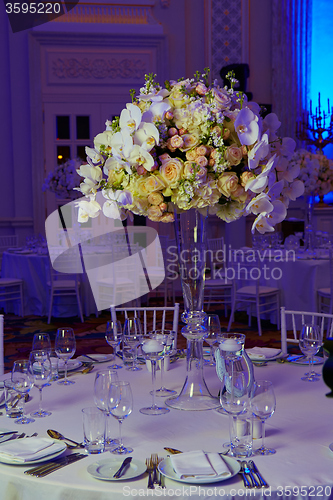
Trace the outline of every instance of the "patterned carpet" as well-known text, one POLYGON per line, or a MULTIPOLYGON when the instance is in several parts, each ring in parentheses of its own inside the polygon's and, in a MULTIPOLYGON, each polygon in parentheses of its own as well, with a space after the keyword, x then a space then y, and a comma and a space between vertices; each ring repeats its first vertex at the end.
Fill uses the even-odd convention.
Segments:
MULTIPOLYGON (((10 371, 14 360, 28 357, 31 347, 34 334, 41 332, 49 333, 53 344, 57 328, 66 326, 74 328, 77 343, 76 356, 92 353, 111 353, 111 348, 106 342, 104 337, 105 325, 110 318, 110 313, 104 310, 97 319, 93 314, 82 323, 78 317, 70 318, 53 318, 52 323, 48 326, 46 317, 29 316, 22 318, 9 314, 5 316, 4 343, 5 365, 5 371, 10 371)), ((248 319, 246 313, 236 313, 236 320, 233 324, 232 331, 246 333, 246 347, 250 348, 256 345, 263 347, 280 347, 280 332, 269 321, 262 321, 263 334, 261 338, 258 335, 256 318, 254 317, 250 328, 247 324, 248 319)), ((223 332, 227 330, 228 319, 224 315, 224 310, 211 307, 208 314, 219 314, 223 332)), ((186 340, 180 333, 183 324, 179 322, 178 348, 186 348, 186 340)), ((150 306, 163 306, 159 299, 150 300, 150 306)), ((172 328, 172 317, 170 317, 166 326, 172 328)))

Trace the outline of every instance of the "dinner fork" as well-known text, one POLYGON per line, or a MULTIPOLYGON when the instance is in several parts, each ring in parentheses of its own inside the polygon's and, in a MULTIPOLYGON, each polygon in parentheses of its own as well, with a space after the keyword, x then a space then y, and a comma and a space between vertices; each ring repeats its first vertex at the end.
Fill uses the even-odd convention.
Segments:
POLYGON ((159 461, 158 455, 156 454, 152 454, 151 456, 151 460, 153 467, 153 482, 154 484, 158 484, 159 483, 157 475, 157 469, 159 461))
POLYGON ((154 489, 154 485, 153 481, 152 474, 154 470, 154 467, 152 463, 151 459, 147 458, 146 461, 146 465, 149 477, 148 478, 148 489, 154 489))

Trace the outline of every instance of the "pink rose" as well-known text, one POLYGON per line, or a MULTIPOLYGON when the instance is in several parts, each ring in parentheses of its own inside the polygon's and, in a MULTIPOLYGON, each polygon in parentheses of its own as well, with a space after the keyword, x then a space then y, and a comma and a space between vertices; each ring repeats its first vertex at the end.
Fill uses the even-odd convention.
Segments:
POLYGON ((170 138, 171 137, 177 134, 178 134, 178 132, 177 128, 173 127, 172 127, 168 130, 168 134, 170 138))
POLYGON ((218 88, 216 88, 212 90, 213 99, 216 106, 219 110, 229 107, 231 100, 231 99, 228 93, 222 89, 218 88))
POLYGON ((208 160, 206 156, 198 156, 196 159, 196 163, 201 167, 206 167, 208 163, 208 160))
POLYGON ((226 150, 224 156, 226 160, 231 164, 229 165, 238 165, 242 159, 243 157, 243 153, 241 148, 237 147, 238 146, 234 144, 226 148, 226 150))
POLYGON ((176 187, 181 179, 183 172, 183 163, 179 160, 175 158, 171 158, 163 162, 160 168, 160 174, 165 183, 167 187, 176 187))
POLYGON ((205 84, 201 82, 198 82, 195 89, 197 93, 198 94, 202 96, 206 94, 208 90, 205 84))
POLYGON ((195 161, 196 157, 197 157, 196 152, 195 150, 190 150, 186 152, 186 159, 189 161, 195 161))
POLYGON ((173 148, 177 148, 175 149, 182 147, 184 143, 183 139, 179 135, 175 135, 170 138, 170 143, 172 147, 173 148))

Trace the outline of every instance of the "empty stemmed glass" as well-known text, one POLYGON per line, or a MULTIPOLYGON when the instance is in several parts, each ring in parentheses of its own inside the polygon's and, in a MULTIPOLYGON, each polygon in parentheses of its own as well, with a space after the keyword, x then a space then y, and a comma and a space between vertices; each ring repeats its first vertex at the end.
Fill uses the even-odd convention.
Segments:
POLYGON ((141 342, 142 336, 142 330, 141 323, 139 318, 126 318, 124 326, 123 335, 123 349, 129 351, 132 355, 132 365, 126 369, 132 371, 137 371, 143 369, 137 365, 137 349, 141 342))
POLYGON ((123 367, 120 365, 115 363, 115 357, 117 348, 120 344, 122 339, 122 331, 121 322, 117 320, 118 321, 108 321, 106 325, 105 338, 107 342, 113 349, 113 356, 112 358, 113 364, 107 368, 114 369, 119 369, 123 367))
POLYGON ((58 381, 58 384, 67 385, 74 384, 74 381, 68 380, 67 375, 67 365, 68 361, 74 354, 76 350, 76 342, 74 332, 72 328, 58 328, 55 341, 55 350, 59 358, 64 360, 65 366, 65 376, 63 380, 58 381))
MULTIPOLYGON (((47 351, 51 354, 51 342, 50 337, 48 333, 36 333, 33 338, 32 347, 32 351, 40 350, 47 351)), ((48 381, 44 386, 49 386, 51 385, 48 381)))
POLYGON ((314 356, 318 351, 322 343, 321 338, 320 331, 318 326, 313 324, 304 324, 301 331, 299 339, 299 346, 302 352, 309 360, 309 372, 304 375, 305 376, 300 378, 305 381, 310 381, 310 382, 319 380, 318 374, 315 373, 313 369, 313 364, 314 356))
POLYGON ((254 451, 255 454, 266 455, 277 453, 274 449, 265 447, 265 422, 268 418, 272 416, 276 408, 276 400, 275 396, 272 382, 263 380, 261 380, 254 383, 254 386, 251 395, 250 403, 250 407, 254 415, 260 418, 262 425, 262 444, 260 448, 254 451))
POLYGON ((23 415, 14 422, 20 424, 26 424, 31 423, 35 421, 34 419, 27 416, 25 410, 25 395, 30 391, 33 386, 33 378, 31 372, 31 364, 29 360, 19 360, 14 362, 11 377, 13 384, 14 389, 19 393, 19 396, 22 400, 23 415))
POLYGON ((150 338, 155 338, 152 336, 157 336, 161 335, 165 344, 164 347, 164 355, 160 361, 161 381, 161 387, 155 391, 155 394, 160 397, 167 397, 173 394, 176 394, 176 391, 164 387, 164 376, 165 358, 169 358, 172 353, 175 349, 175 344, 174 346, 175 340, 176 332, 171 330, 155 330, 150 333, 150 338))
POLYGON ((149 360, 151 364, 152 379, 152 383, 153 387, 151 394, 152 394, 152 406, 146 407, 140 409, 140 413, 148 415, 161 415, 169 412, 170 410, 165 407, 158 407, 155 403, 155 392, 156 370, 157 361, 163 359, 166 342, 165 335, 156 335, 152 334, 143 338, 142 343, 142 351, 146 360, 149 360))
POLYGON ((111 383, 118 381, 118 374, 116 370, 107 369, 101 370, 96 373, 94 385, 94 400, 96 407, 105 413, 106 422, 105 445, 113 445, 118 444, 118 441, 113 439, 110 435, 110 427, 111 414, 109 410, 109 395, 111 383))
POLYGON ((122 424, 125 418, 129 416, 132 411, 133 407, 133 398, 131 388, 129 383, 124 381, 119 381, 111 383, 110 387, 109 396, 109 402, 108 407, 111 414, 118 420, 119 424, 119 446, 111 450, 112 453, 119 454, 127 454, 132 452, 134 450, 132 448, 124 446, 122 440, 122 424))
POLYGON ((212 366, 216 365, 214 358, 214 350, 213 346, 219 341, 221 334, 221 327, 219 317, 218 315, 213 314, 211 315, 207 315, 204 325, 207 331, 207 334, 204 339, 206 343, 208 343, 210 347, 210 357, 209 361, 205 359, 205 365, 212 366))
POLYGON ((51 415, 51 412, 42 409, 42 390, 44 386, 50 385, 49 383, 52 373, 52 367, 50 359, 50 355, 49 351, 39 350, 32 350, 29 357, 30 365, 31 375, 33 379, 34 386, 39 389, 39 407, 38 411, 31 413, 31 416, 40 418, 45 417, 51 415))

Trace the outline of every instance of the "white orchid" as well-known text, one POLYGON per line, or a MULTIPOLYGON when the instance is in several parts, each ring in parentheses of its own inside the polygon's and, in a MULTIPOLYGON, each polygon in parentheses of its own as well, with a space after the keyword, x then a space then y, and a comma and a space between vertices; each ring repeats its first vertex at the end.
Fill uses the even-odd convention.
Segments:
POLYGON ((98 166, 85 165, 81 165, 79 169, 77 169, 77 173, 82 177, 84 177, 84 181, 81 183, 79 188, 73 188, 79 191, 86 196, 92 195, 96 194, 100 186, 100 183, 103 177, 101 168, 98 166))
POLYGON ((112 131, 106 130, 105 131, 97 135, 94 139, 94 148, 99 151, 101 151, 104 147, 107 152, 111 147, 111 142, 113 135, 112 131))
POLYGON ((147 150, 142 147, 138 145, 134 145, 127 159, 130 165, 133 166, 140 166, 144 167, 147 171, 150 171, 154 165, 154 159, 147 151, 147 150))
POLYGON ((264 212, 265 213, 270 213, 273 209, 273 205, 270 200, 269 196, 265 193, 260 193, 260 194, 252 199, 248 204, 246 208, 246 212, 248 213, 252 213, 256 215, 257 215, 264 212))
POLYGON ((89 161, 90 160, 94 165, 102 163, 104 160, 104 158, 102 154, 96 149, 86 146, 85 149, 85 150, 87 157, 87 161, 91 164, 89 161))
POLYGON ((267 187, 269 179, 268 177, 272 169, 273 169, 276 158, 276 155, 275 155, 269 159, 267 163, 262 170, 262 172, 253 179, 248 181, 245 186, 246 191, 250 190, 254 193, 260 193, 267 187))
POLYGON ((268 212, 264 212, 260 213, 253 223, 252 228, 252 232, 253 234, 256 228, 262 235, 266 232, 270 232, 274 231, 274 226, 278 223, 283 221, 286 217, 287 212, 285 204, 280 200, 276 200, 272 202, 273 209, 268 212))
MULTIPOLYGON (((165 89, 156 90, 154 87, 155 92, 144 93, 140 93, 138 97, 140 101, 146 101, 159 102, 169 95, 169 91, 165 89)), ((144 90, 146 89, 141 89, 144 90)))
POLYGON ((130 134, 134 133, 138 128, 141 122, 142 116, 141 111, 139 107, 131 103, 126 104, 126 108, 121 111, 119 122, 120 127, 122 130, 127 129, 130 133, 130 134))
POLYGON ((264 133, 261 139, 261 140, 257 142, 254 146, 248 153, 248 165, 250 170, 252 170, 256 168, 261 160, 263 160, 268 154, 270 150, 270 149, 268 141, 268 135, 264 133))
POLYGON ((150 151, 155 145, 159 143, 159 133, 157 127, 152 123, 141 123, 138 129, 135 133, 133 139, 134 143, 142 147, 148 151, 150 151))
POLYGON ((300 180, 295 180, 290 184, 282 190, 282 195, 293 201, 297 200, 296 199, 304 194, 305 188, 304 183, 300 180))
POLYGON ((249 108, 246 107, 241 109, 236 118, 234 124, 235 129, 242 145, 246 145, 248 146, 252 145, 257 141, 259 133, 258 116, 253 113, 249 108))
POLYGON ((77 202, 76 202, 75 206, 79 208, 78 213, 78 222, 83 223, 87 222, 89 218, 94 218, 98 217, 101 207, 99 203, 95 200, 94 199, 88 200, 82 199, 77 202))
POLYGON ((151 105, 149 109, 143 113, 142 120, 149 123, 160 122, 164 121, 164 116, 167 111, 171 108, 170 104, 168 102, 162 101, 164 102, 155 102, 151 105))
POLYGON ((276 133, 277 129, 281 126, 281 122, 278 119, 277 115, 274 113, 268 113, 270 114, 266 115, 263 121, 263 130, 268 133, 269 138, 272 142, 276 137, 276 133))

